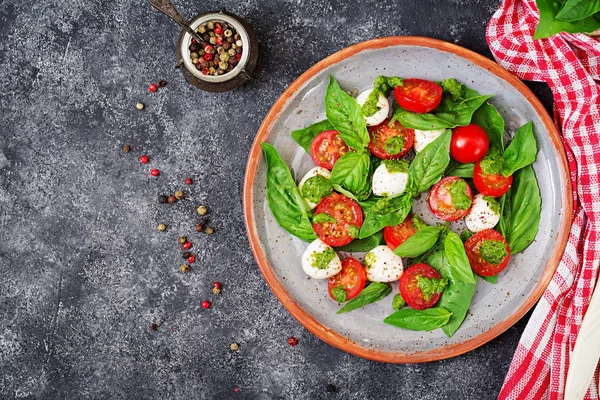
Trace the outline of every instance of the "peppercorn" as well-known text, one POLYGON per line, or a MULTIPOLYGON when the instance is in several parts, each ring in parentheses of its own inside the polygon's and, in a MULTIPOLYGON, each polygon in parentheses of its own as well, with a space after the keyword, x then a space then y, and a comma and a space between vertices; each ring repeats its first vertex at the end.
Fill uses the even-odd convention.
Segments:
POLYGON ((214 31, 216 35, 221 35, 223 33, 223 29, 219 27, 216 27, 214 31))
POLYGON ((198 223, 203 226, 205 225, 208 219, 208 217, 206 216, 201 216, 198 223))
POLYGON ((159 88, 163 88, 167 86, 167 84, 168 84, 166 80, 159 80, 158 82, 158 86, 159 88))
POLYGON ((225 61, 226 62, 230 57, 230 55, 229 54, 224 52, 225 53, 222 53, 219 57, 219 58, 221 61, 225 61))
POLYGON ((223 70, 226 70, 229 65, 230 64, 226 61, 221 61, 219 64, 219 68, 223 70))
POLYGON ((199 58, 199 56, 198 52, 192 52, 191 54, 190 52, 190 56, 193 60, 195 58, 199 58))
POLYGON ((203 225, 201 224, 197 224, 195 227, 196 231, 198 232, 202 232, 203 228, 203 225))
POLYGON ((239 349, 239 345, 236 343, 232 343, 230 346, 230 350, 233 351, 237 351, 239 349))
POLYGON ((160 175, 160 171, 157 169, 152 169, 150 172, 151 176, 156 177, 160 175))
POLYGON ((233 56, 236 54, 236 49, 232 49, 234 48, 228 50, 228 55, 233 56))
POLYGON ((158 195, 158 203, 163 204, 167 203, 168 201, 168 197, 164 195, 160 195, 159 197, 158 195))
POLYGON ((191 43, 193 44, 197 44, 197 40, 196 39, 192 37, 191 39, 191 43))
POLYGON ((196 44, 191 44, 188 48, 190 52, 196 52, 198 50, 199 46, 196 44))
POLYGON ((214 75, 216 73, 216 69, 215 68, 211 66, 209 69, 209 74, 214 75))
POLYGON ((336 393, 337 391, 337 387, 333 384, 329 383, 326 387, 327 392, 332 393, 336 393))
POLYGON ((144 104, 140 102, 138 102, 136 103, 136 107, 139 111, 140 110, 144 109, 144 104))
POLYGON ((156 331, 158 329, 158 325, 156 323, 152 323, 151 325, 151 329, 154 331, 156 331))
POLYGON ((209 69, 207 68, 203 68, 201 72, 202 72, 203 75, 208 75, 209 73, 209 69))
POLYGON ((239 388, 235 387, 234 390, 235 393, 238 393, 239 392, 239 388))
POLYGON ((198 64, 199 59, 197 58, 192 58, 192 63, 196 65, 197 64, 198 64))
POLYGON ((233 31, 231 29, 227 29, 224 31, 224 35, 227 37, 231 37, 233 35, 233 31))
POLYGON ((221 289, 217 288, 213 288, 213 290, 212 288, 213 294, 218 295, 221 293, 221 289))
POLYGON ((139 160, 143 164, 145 164, 149 162, 149 159, 147 155, 142 155, 139 160))
POLYGON ((183 243, 182 247, 187 250, 191 248, 192 247, 192 243, 188 241, 184 242, 186 243, 183 243))
POLYGON ((209 30, 213 30, 214 28, 214 22, 212 21, 208 21, 207 23, 207 27, 209 30))
POLYGON ((241 37, 237 32, 234 36, 234 39, 237 40, 241 39, 241 37))
POLYGON ((209 53, 207 53, 202 57, 206 60, 209 61, 213 59, 213 54, 209 53))
POLYGON ((196 255, 192 254, 188 257, 188 263, 190 263, 190 264, 195 262, 196 258, 195 260, 195 256, 196 255))
POLYGON ((168 203, 171 204, 175 203, 178 200, 174 197, 176 196, 169 196, 168 199, 168 203))
POLYGON ((192 254, 189 252, 183 252, 182 255, 184 259, 186 259, 192 254))
POLYGON ((209 301, 205 300, 203 301, 202 301, 201 305, 203 309, 208 309, 210 306, 211 305, 209 301))
POLYGON ((206 206, 202 205, 197 208, 197 210, 198 214, 202 216, 207 214, 208 210, 206 206))
POLYGON ((234 42, 234 38, 230 37, 227 37, 226 40, 226 42, 231 44, 232 43, 234 42))
POLYGON ((182 264, 180 268, 180 272, 185 273, 189 272, 191 269, 192 268, 188 265, 186 264, 182 264))
POLYGON ((215 40, 217 45, 222 45, 223 43, 223 38, 221 36, 217 36, 215 40))
POLYGON ((226 71, 229 72, 232 70, 233 70, 234 66, 230 63, 228 66, 226 71))
POLYGON ((205 33, 202 37, 202 38, 206 43, 209 40, 210 36, 208 33, 205 33))
POLYGON ((175 195, 175 196, 178 200, 182 200, 184 197, 184 192, 180 190, 178 191, 176 191, 174 195, 175 195))
POLYGON ((208 235, 212 235, 214 233, 214 229, 211 227, 207 227, 205 231, 206 234, 208 235))
POLYGON ((225 52, 225 49, 222 47, 218 47, 217 49, 217 53, 219 54, 223 54, 221 53, 225 52))
POLYGON ((215 43, 216 45, 216 38, 214 37, 210 37, 209 42, 210 43, 214 45, 215 43))
POLYGON ((157 90, 157 85, 153 83, 149 86, 148 90, 151 92, 156 92, 157 90))
POLYGON ((238 61, 242 58, 242 54, 236 54, 236 58, 238 61))
POLYGON ((165 225, 161 223, 162 224, 159 224, 157 228, 159 230, 157 231, 163 232, 167 229, 166 226, 167 225, 165 225))
POLYGON ((198 28, 198 32, 201 33, 205 33, 206 31, 206 26, 204 25, 200 25, 198 28))
POLYGON ((221 284, 220 282, 213 282, 213 288, 217 288, 220 289, 222 285, 221 284))
POLYGON ((231 46, 231 44, 226 41, 222 44, 222 48, 225 50, 228 50, 231 46))
POLYGON ((130 152, 130 146, 126 144, 122 146, 124 147, 122 148, 123 152, 127 153, 130 152))
POLYGON ((293 347, 297 345, 298 342, 296 338, 292 337, 289 337, 287 341, 289 345, 293 347))
POLYGON ((188 239, 184 236, 180 236, 178 239, 178 243, 180 244, 184 244, 187 240, 188 239))
POLYGON ((191 177, 187 177, 189 178, 186 178, 185 183, 187 185, 192 185, 193 183, 193 181, 191 177))

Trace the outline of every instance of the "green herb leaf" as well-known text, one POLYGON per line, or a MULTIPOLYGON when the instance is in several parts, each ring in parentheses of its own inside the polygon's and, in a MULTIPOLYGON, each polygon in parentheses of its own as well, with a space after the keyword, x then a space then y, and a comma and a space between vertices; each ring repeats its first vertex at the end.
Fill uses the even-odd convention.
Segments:
POLYGON ((453 275, 454 279, 462 282, 475 284, 476 280, 472 270, 462 241, 458 235, 454 231, 448 230, 447 234, 444 240, 444 252, 449 264, 453 270, 453 275))
POLYGON ((556 16, 556 20, 571 22, 579 21, 591 16, 600 11, 600 0, 567 0, 562 7, 556 16))
POLYGON ((394 297, 392 301, 392 308, 395 310, 399 310, 406 305, 406 303, 401 294, 399 293, 397 293, 394 297))
POLYGON ((530 121, 517 130, 513 139, 505 151, 503 157, 504 165, 502 173, 506 178, 511 175, 516 171, 534 162, 536 158, 537 150, 536 142, 532 130, 532 122, 530 121))
POLYGON ((486 281, 492 284, 496 284, 498 280, 498 275, 488 276, 484 276, 478 275, 479 277, 485 281, 486 281))
POLYGON ((541 212, 541 198, 539 188, 532 166, 528 166, 514 173, 513 182, 510 193, 505 200, 503 214, 500 221, 500 229, 509 244, 512 255, 522 251, 531 244, 538 232, 541 212))
POLYGON ((461 231, 460 238, 463 242, 463 243, 467 241, 470 237, 474 235, 474 232, 472 232, 467 229, 462 232, 461 231))
POLYGON ((510 204, 511 192, 511 187, 501 198, 500 201, 501 213, 501 217, 497 227, 500 232, 506 239, 508 235, 511 223, 512 215, 510 204))
POLYGON ((392 290, 391 286, 385 283, 373 282, 367 286, 355 297, 346 303, 337 313, 338 314, 348 312, 364 306, 368 304, 374 303, 388 296, 392 290))
POLYGON ((273 214, 279 225, 290 233, 306 241, 311 241, 317 238, 310 219, 311 211, 297 187, 289 169, 283 161, 274 147, 266 142, 261 144, 264 154, 267 166, 266 182, 267 186, 267 197, 269 206, 273 214))
POLYGON ((458 101, 463 99, 463 85, 459 83, 456 79, 452 78, 448 78, 443 80, 440 84, 444 92, 448 93, 451 97, 453 101, 458 101))
POLYGON ((341 89, 338 83, 334 78, 330 76, 330 81, 326 93, 325 100, 326 114, 328 119, 339 133, 349 147, 355 149, 358 153, 362 153, 370 141, 370 137, 366 127, 366 124, 360 107, 356 100, 341 89))
POLYGON ((391 226, 401 224, 409 213, 412 207, 413 201, 412 195, 409 193, 397 197, 391 198, 386 197, 378 200, 373 206, 364 210, 364 220, 359 234, 359 238, 365 238, 372 235, 387 226, 391 226))
POLYGON ((536 0, 536 4, 540 14, 540 19, 534 35, 534 39, 538 39, 547 38, 561 32, 576 33, 590 33, 600 28, 600 19, 594 15, 575 22, 562 21, 557 19, 556 17, 560 10, 563 2, 560 0, 536 0))
POLYGON ((478 125, 485 130, 488 136, 490 143, 498 148, 502 152, 504 149, 503 137, 504 133, 504 120, 494 106, 486 102, 481 107, 477 109, 473 115, 471 122, 478 125))
POLYGON ((397 256, 411 258, 417 257, 425 253, 432 248, 437 242, 441 233, 444 229, 443 227, 435 226, 428 226, 419 230, 396 248, 394 252, 397 256))
POLYGON ((329 130, 334 130, 334 127, 328 119, 315 123, 303 129, 293 131, 291 134, 292 138, 302 147, 303 147, 308 154, 310 154, 310 147, 315 137, 320 133, 329 130))
POLYGON ((451 131, 447 130, 432 142, 427 145, 423 150, 416 155, 409 168, 409 182, 408 186, 414 194, 418 194, 427 190, 434 184, 440 180, 449 163, 450 159, 449 150, 451 138, 451 131))
POLYGON ((358 238, 359 234, 359 229, 357 226, 353 225, 348 225, 347 228, 349 236, 354 239, 358 238))
POLYGON ((417 331, 430 331, 445 326, 449 321, 452 315, 452 313, 445 309, 440 307, 435 307, 423 310, 416 310, 408 308, 402 309, 397 311, 384 319, 384 322, 390 325, 401 328, 417 331))
POLYGON ((332 294, 336 301, 341 302, 339 303, 345 302, 347 297, 347 293, 346 289, 342 286, 337 286, 332 289, 332 294))
POLYGON ((474 168, 475 163, 468 163, 466 164, 460 163, 454 160, 451 160, 448 167, 444 173, 445 176, 454 176, 462 178, 473 178, 474 168))
POLYGON ((356 239, 344 246, 335 249, 339 251, 350 252, 367 252, 380 245, 384 243, 383 232, 381 231, 362 239, 356 239))
POLYGON ((360 153, 348 152, 338 159, 333 168, 330 180, 335 189, 336 185, 350 192, 359 200, 365 200, 371 195, 371 184, 370 175, 371 173, 370 158, 367 153, 360 153))

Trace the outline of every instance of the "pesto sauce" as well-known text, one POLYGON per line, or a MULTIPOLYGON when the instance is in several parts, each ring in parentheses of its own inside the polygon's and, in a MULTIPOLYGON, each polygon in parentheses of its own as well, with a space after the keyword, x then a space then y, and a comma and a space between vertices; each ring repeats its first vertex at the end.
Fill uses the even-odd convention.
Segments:
POLYGON ((332 190, 332 186, 329 179, 326 178, 321 175, 315 175, 307 180, 302 187, 302 195, 308 200, 313 203, 319 203, 322 198, 328 196, 332 190))
POLYGON ((482 172, 487 175, 495 175, 500 173, 504 165, 502 156, 497 148, 494 145, 488 152, 485 157, 481 160, 480 165, 482 172))
POLYGON ((335 251, 331 248, 327 248, 327 249, 319 253, 315 253, 312 255, 313 259, 311 266, 318 269, 326 269, 330 262, 334 259, 336 255, 335 251))
POLYGON ((500 205, 499 203, 494 197, 490 196, 483 196, 483 198, 492 212, 498 215, 500 215, 501 210, 500 209, 500 205))
POLYGON ((506 245, 504 242, 495 240, 485 240, 480 244, 479 251, 481 257, 488 263, 493 265, 497 265, 501 263, 508 254, 506 250, 506 245))
POLYGON ((312 222, 316 224, 327 223, 336 223, 337 221, 335 218, 325 213, 320 213, 313 216, 312 222))
POLYGON ((412 217, 412 222, 414 227, 417 231, 422 229, 428 226, 417 214, 413 214, 412 217))
POLYGON ((371 269, 377 261, 377 256, 373 253, 369 252, 365 257, 364 262, 366 270, 367 269, 371 269))
POLYGON ((399 154, 403 149, 405 144, 405 139, 401 136, 391 136, 384 144, 384 149, 388 154, 393 155, 399 154))
POLYGON ((377 104, 380 94, 387 97, 391 91, 393 89, 397 86, 402 86, 403 82, 402 78, 396 77, 392 77, 378 76, 375 80, 373 90, 369 95, 366 101, 361 108, 363 115, 367 117, 371 116, 380 110, 377 104))
POLYGON ((382 161, 386 168, 389 173, 407 173, 409 168, 409 163, 405 160, 397 160, 387 159, 382 161))
POLYGON ((348 225, 347 228, 349 235, 352 239, 358 238, 359 234, 359 230, 360 231, 358 227, 354 225, 348 225))
POLYGON ((471 205, 472 201, 467 192, 467 184, 464 180, 460 179, 451 183, 448 190, 452 200, 452 204, 456 209, 460 210, 464 210, 468 209, 471 205))
POLYGON ((416 277, 417 283, 417 287, 421 290, 424 300, 427 301, 431 298, 432 295, 439 293, 441 293, 448 284, 448 279, 428 278, 419 275, 416 277))

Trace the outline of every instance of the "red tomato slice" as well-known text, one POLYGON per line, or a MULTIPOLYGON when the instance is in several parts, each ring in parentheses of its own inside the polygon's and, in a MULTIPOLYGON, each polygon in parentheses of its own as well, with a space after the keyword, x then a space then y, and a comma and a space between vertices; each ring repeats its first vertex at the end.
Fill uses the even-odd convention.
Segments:
POLYGON ((498 197, 503 195, 508 191, 512 184, 513 179, 512 175, 508 177, 505 177, 501 174, 485 174, 481 168, 479 160, 475 165, 474 170, 473 183, 474 181, 475 186, 480 193, 486 196, 498 197))
POLYGON ((406 110, 416 113, 428 113, 435 109, 441 102, 443 90, 440 86, 433 82, 421 79, 405 79, 402 86, 397 86, 394 90, 394 95, 399 105, 406 110))
POLYGON ((405 155, 409 151, 413 144, 414 140, 414 130, 406 128, 397 121, 396 121, 390 126, 390 119, 389 118, 377 126, 367 127, 371 137, 369 145, 369 149, 373 155, 381 159, 386 159, 399 158, 405 155), (392 154, 385 149, 391 147, 392 143, 387 141, 395 137, 400 137, 405 142, 399 152, 392 154))
POLYGON ((359 261, 354 258, 347 258, 342 263, 342 270, 336 275, 328 279, 328 291, 331 298, 336 300, 332 293, 332 290, 337 287, 342 286, 346 291, 346 300, 350 300, 360 293, 366 284, 367 276, 365 268, 361 265, 359 261))
POLYGON ((453 129, 450 147, 450 155, 456 160, 462 163, 471 163, 479 161, 485 156, 489 148, 489 139, 486 132, 482 128, 475 124, 471 124, 466 126, 457 127, 453 129))
POLYGON ((339 136, 339 132, 332 130, 319 133, 313 140, 311 144, 310 151, 311 156, 314 162, 319 166, 327 169, 332 170, 335 163, 342 155, 346 153, 349 149, 343 139, 339 136))
MULTIPOLYGON (((435 216, 446 221, 455 221, 464 217, 468 213, 470 206, 465 209, 456 208, 453 204, 453 200, 450 191, 451 185, 456 182, 465 180, 458 177, 450 176, 442 179, 432 187, 428 199, 429 207, 435 216)), ((465 194, 472 200, 472 191, 468 184, 465 181, 466 187, 465 194)))
POLYGON ((498 232, 492 229, 486 229, 475 234, 468 239, 465 243, 465 250, 471 266, 474 271, 479 275, 484 276, 492 276, 497 274, 507 267, 510 257, 510 248, 504 237, 498 232), (505 243, 508 254, 499 264, 490 264, 481 257, 480 252, 480 247, 482 243, 489 240, 498 241, 505 243))
POLYGON ((412 215, 410 213, 401 224, 393 226, 386 226, 383 231, 383 235, 386 243, 391 250, 393 250, 417 232, 417 229, 414 227, 412 215))
POLYGON ((416 310, 423 310, 434 306, 439 300, 441 296, 441 293, 431 293, 427 300, 426 297, 418 286, 418 282, 417 278, 420 277, 431 279, 440 279, 441 276, 435 269, 428 265, 423 263, 419 263, 408 268, 402 275, 400 279, 399 286, 400 292, 402 297, 409 306, 416 310))
POLYGON ((363 213, 358 203, 351 199, 341 194, 335 193, 322 199, 315 211, 315 215, 324 213, 334 218, 336 222, 313 223, 313 228, 321 240, 330 246, 343 246, 349 243, 354 239, 349 232, 348 227, 353 226, 359 229, 362 225, 363 221, 363 213))

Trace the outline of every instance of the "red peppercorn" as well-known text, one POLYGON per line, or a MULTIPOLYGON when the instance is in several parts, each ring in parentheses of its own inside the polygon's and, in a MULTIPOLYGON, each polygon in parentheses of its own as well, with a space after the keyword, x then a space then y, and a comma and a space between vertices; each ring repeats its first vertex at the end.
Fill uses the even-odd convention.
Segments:
POLYGON ((234 388, 234 392, 238 393, 239 392, 239 388, 235 387, 237 388, 234 388))
POLYGON ((204 47, 204 51, 207 53, 211 53, 213 51, 214 47, 211 45, 207 45, 204 47))
POLYGON ((223 43, 223 39, 220 35, 218 38, 217 36, 215 40, 217 45, 222 45, 223 43))
POLYGON ((157 169, 152 169, 150 172, 151 176, 156 177, 160 175, 160 171, 157 169))
POLYGON ((208 75, 210 71, 209 72, 209 68, 203 68, 201 72, 204 75, 208 75))
POLYGON ((210 306, 211 305, 209 301, 205 300, 203 301, 202 301, 201 305, 203 309, 208 309, 210 306))
POLYGON ((219 22, 215 22, 215 27, 216 29, 214 30, 218 29, 222 29, 222 24, 219 22))
POLYGON ((157 90, 157 85, 153 83, 149 86, 149 91, 152 92, 156 92, 157 90))
POLYGON ((209 61, 213 59, 213 55, 209 53, 207 53, 202 57, 206 60, 209 61))
POLYGON ((221 283, 219 282, 214 282, 213 284, 213 288, 217 289, 221 289, 221 283))
POLYGON ((183 249, 187 249, 186 250, 191 248, 192 244, 191 242, 187 241, 182 245, 183 249))
POLYGON ((193 44, 197 44, 197 42, 195 38, 191 38, 191 43, 193 44))
POLYGON ((186 178, 185 182, 187 185, 191 185, 193 182, 192 178, 188 177, 189 178, 186 178))
POLYGON ((241 52, 240 54, 236 54, 236 58, 239 62, 241 60, 242 56, 241 52))
POLYGON ((193 254, 189 256, 188 259, 188 263, 194 263, 195 261, 195 254, 194 256, 193 254))
POLYGON ((294 346, 296 346, 298 342, 296 338, 292 337, 290 337, 287 342, 288 342, 289 345, 293 347, 294 346))
POLYGON ((149 162, 149 159, 147 155, 142 155, 139 160, 143 164, 145 164, 149 162))
POLYGON ((224 32, 223 31, 222 27, 216 27, 214 30, 214 31, 216 35, 220 35, 224 32))

